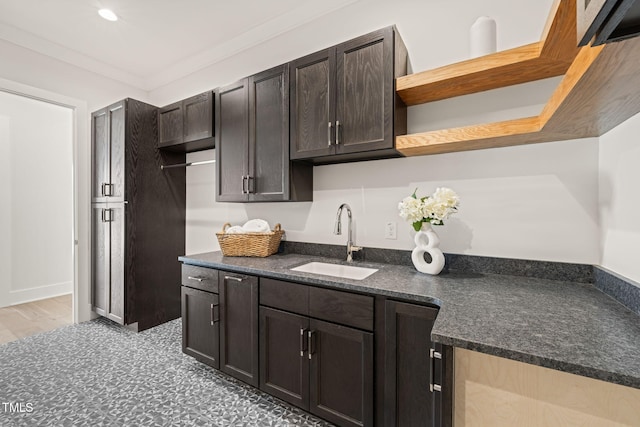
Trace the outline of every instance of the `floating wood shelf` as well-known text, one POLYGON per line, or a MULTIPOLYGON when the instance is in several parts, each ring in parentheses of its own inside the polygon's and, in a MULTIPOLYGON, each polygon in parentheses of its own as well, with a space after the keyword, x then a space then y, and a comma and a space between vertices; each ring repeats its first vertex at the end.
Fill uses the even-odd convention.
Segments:
POLYGON ((557 76, 565 74, 578 52, 576 40, 576 0, 562 0, 555 3, 546 25, 541 41, 531 44, 430 70, 401 77, 396 80, 396 90, 398 94, 408 106, 439 100, 557 76))
MULTIPOLYGON (((411 156, 499 147, 600 136, 640 111, 640 38, 633 38, 626 41, 593 47, 587 46, 580 49, 567 70, 564 77, 539 116, 500 122, 433 131, 396 137, 396 147, 404 156, 411 156)), ((575 37, 575 20, 571 32, 571 37, 575 37)), ((560 7, 568 1, 562 0, 560 7)))

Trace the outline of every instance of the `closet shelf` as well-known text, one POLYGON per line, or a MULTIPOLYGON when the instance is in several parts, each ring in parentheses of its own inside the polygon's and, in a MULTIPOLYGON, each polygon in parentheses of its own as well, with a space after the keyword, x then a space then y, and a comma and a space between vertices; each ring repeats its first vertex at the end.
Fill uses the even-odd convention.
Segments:
MULTIPOLYGON (((587 46, 580 48, 566 71, 564 77, 539 115, 533 117, 426 132, 396 137, 396 149, 406 156, 411 156, 500 147, 600 136, 634 115, 640 112, 640 37, 594 47, 587 46)), ((575 19, 572 28, 565 28, 563 33, 554 35, 566 39, 571 37, 575 46, 575 19)), ((570 3, 575 12, 575 0, 562 0, 556 14, 570 3)), ((548 39, 554 31, 548 31, 548 39)))

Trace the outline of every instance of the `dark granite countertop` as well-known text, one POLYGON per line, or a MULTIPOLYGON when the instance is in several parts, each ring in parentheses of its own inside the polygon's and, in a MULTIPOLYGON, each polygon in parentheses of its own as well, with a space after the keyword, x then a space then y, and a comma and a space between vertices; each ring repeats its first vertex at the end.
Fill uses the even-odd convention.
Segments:
POLYGON ((432 332, 432 339, 440 343, 490 354, 640 389, 640 317, 590 284, 567 282, 517 276, 452 272, 435 276, 421 274, 411 267, 391 264, 359 263, 352 264, 380 269, 375 273, 362 281, 292 271, 291 268, 313 261, 340 263, 336 259, 297 254, 275 255, 265 258, 223 257, 219 251, 178 258, 184 263, 242 273, 409 300, 437 305, 441 307, 432 332))

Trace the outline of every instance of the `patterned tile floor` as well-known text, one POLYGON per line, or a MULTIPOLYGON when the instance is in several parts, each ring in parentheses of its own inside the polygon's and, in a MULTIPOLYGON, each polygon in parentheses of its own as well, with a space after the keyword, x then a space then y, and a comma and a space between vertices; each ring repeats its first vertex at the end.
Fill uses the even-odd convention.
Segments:
POLYGON ((179 319, 140 333, 131 332, 105 319, 97 319, 92 321, 64 327, 0 345, 0 426, 192 426, 332 426, 323 421, 213 370, 181 352, 181 323, 179 319))

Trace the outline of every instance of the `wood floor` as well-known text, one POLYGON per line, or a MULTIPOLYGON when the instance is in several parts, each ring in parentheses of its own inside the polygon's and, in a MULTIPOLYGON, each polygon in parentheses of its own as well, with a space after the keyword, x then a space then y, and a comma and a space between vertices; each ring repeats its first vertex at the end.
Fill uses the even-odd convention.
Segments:
POLYGON ((46 331, 52 330, 61 326, 72 324, 72 294, 61 296, 33 302, 7 307, 0 308, 0 344, 2 344, 16 340, 23 337, 46 331))

